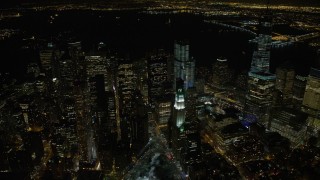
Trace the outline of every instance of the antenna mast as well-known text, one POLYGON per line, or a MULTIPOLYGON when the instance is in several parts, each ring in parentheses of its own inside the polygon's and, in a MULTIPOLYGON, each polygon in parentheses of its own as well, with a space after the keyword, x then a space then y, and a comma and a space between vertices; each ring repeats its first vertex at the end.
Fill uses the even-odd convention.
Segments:
POLYGON ((270 0, 267 0, 267 7, 266 14, 270 13, 269 12, 270 0))

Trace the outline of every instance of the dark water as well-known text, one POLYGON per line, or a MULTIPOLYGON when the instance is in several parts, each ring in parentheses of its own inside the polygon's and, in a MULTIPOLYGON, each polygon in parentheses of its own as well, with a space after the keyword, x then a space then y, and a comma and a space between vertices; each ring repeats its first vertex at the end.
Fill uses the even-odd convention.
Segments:
MULTIPOLYGON (((104 42, 109 48, 114 49, 122 55, 135 59, 143 57, 147 51, 155 50, 161 48, 173 53, 173 44, 175 39, 186 39, 190 40, 191 55, 196 59, 196 66, 210 66, 215 59, 222 56, 229 59, 230 66, 238 70, 249 68, 252 54, 248 41, 251 37, 245 33, 237 32, 212 25, 203 22, 203 17, 189 14, 154 15, 144 14, 137 11, 115 11, 109 12, 87 11, 72 11, 54 12, 45 11, 41 12, 25 12, 22 17, 14 19, 3 20, 0 25, 1 28, 7 28, 20 29, 23 33, 9 40, 0 42, 0 46, 2 53, 0 68, 2 72, 7 71, 11 72, 15 75, 22 76, 28 63, 33 61, 35 62, 39 61, 38 52, 38 47, 26 49, 19 48, 28 42, 21 39, 25 37, 35 36, 39 43, 43 39, 49 39, 52 37, 59 37, 61 41, 66 41, 69 39, 81 41, 84 52, 89 52, 98 42, 104 42), (50 17, 55 17, 50 24, 50 17)), ((273 68, 285 60, 292 59, 298 62, 302 59, 312 58, 308 49, 304 49, 295 54, 291 53, 292 49, 288 49, 273 53, 273 68)))

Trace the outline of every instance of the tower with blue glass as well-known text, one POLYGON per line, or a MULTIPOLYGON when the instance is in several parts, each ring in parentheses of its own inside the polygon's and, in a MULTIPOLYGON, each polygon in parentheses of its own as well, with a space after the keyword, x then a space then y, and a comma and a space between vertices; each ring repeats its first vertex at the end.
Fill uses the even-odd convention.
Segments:
POLYGON ((255 42, 256 48, 253 54, 252 59, 251 68, 248 74, 248 83, 247 92, 244 110, 244 115, 243 119, 245 123, 243 123, 249 125, 257 121, 259 123, 268 126, 269 118, 269 114, 271 106, 274 88, 275 88, 275 82, 276 76, 269 71, 270 63, 270 50, 271 42, 272 22, 272 17, 268 14, 262 18, 260 22, 260 34, 251 42, 255 42))

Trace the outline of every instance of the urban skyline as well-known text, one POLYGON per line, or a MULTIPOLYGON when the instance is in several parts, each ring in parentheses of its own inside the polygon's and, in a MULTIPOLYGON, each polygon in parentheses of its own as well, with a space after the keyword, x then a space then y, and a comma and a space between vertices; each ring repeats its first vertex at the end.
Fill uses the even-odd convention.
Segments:
POLYGON ((3 59, 0 63, 0 179, 179 179, 185 180, 222 179, 320 179, 320 153, 320 13, 318 6, 301 6, 295 2, 279 6, 271 1, 269 6, 265 0, 260 4, 252 4, 250 0, 245 3, 213 3, 209 1, 114 1, 107 3, 100 1, 69 1, 42 2, 25 0, 8 4, 0 13, 0 47, 3 59))

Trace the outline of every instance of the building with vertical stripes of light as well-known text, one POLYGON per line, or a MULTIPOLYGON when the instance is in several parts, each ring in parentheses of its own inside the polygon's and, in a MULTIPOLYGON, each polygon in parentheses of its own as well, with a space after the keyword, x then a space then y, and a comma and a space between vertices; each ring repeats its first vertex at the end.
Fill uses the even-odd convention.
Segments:
POLYGON ((190 56, 190 47, 189 42, 185 41, 176 41, 174 45, 174 88, 176 88, 176 80, 181 78, 184 82, 184 89, 186 89, 194 86, 195 66, 195 60, 191 57, 190 56))

